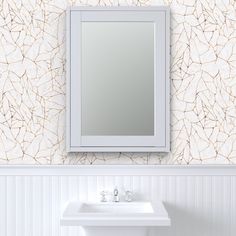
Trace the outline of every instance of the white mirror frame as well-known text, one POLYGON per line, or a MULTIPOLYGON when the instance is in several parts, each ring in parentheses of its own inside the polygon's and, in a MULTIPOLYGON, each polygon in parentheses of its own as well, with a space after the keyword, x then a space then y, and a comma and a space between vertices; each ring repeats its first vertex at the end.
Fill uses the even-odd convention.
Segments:
POLYGON ((67 101, 66 106, 66 142, 67 152, 166 152, 170 151, 170 104, 169 74, 170 20, 170 7, 162 6, 157 7, 71 7, 67 9, 67 41, 66 66, 67 86, 66 97, 67 101), (154 118, 154 136, 82 136, 81 131, 81 40, 81 22, 87 22, 90 21, 100 22, 129 21, 154 22, 155 32, 155 49, 154 82, 155 86, 154 91, 155 116, 154 118))

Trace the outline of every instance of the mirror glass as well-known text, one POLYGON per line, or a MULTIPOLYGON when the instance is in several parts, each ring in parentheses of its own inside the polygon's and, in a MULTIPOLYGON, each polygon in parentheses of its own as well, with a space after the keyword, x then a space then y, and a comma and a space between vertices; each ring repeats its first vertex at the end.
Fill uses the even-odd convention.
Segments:
POLYGON ((154 22, 82 22, 82 52, 81 56, 82 68, 81 76, 82 80, 82 135, 89 136, 99 135, 103 136, 108 135, 124 135, 128 136, 139 135, 154 135, 154 57, 154 22))

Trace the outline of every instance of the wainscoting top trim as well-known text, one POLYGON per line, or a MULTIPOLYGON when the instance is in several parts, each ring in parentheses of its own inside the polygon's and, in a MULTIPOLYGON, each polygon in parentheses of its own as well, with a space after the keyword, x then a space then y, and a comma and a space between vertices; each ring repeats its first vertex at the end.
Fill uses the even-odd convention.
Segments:
POLYGON ((236 176, 236 165, 174 165, 39 165, 0 165, 0 176, 7 176, 11 175, 16 176, 63 176, 82 176, 80 175, 89 176, 95 176, 99 175, 106 176, 147 176, 236 176))

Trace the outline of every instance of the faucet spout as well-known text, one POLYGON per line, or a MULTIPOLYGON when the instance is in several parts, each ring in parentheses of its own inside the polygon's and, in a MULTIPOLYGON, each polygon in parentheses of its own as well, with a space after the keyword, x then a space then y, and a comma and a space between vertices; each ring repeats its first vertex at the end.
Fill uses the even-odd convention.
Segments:
POLYGON ((119 202, 119 193, 117 188, 115 188, 113 192, 114 196, 113 194, 113 201, 115 202, 119 202))

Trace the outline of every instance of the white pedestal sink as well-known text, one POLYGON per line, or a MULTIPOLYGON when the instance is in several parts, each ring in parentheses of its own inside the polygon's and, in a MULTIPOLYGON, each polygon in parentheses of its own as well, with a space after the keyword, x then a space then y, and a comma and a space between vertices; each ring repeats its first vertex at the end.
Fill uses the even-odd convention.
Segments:
POLYGON ((62 215, 61 220, 61 225, 72 226, 81 226, 84 228, 86 236, 146 236, 148 233, 148 227, 166 226, 170 226, 170 220, 164 206, 161 202, 154 204, 150 202, 123 202, 115 203, 111 202, 103 203, 94 203, 90 202, 84 203, 75 201, 68 203, 62 215))

